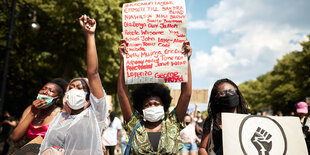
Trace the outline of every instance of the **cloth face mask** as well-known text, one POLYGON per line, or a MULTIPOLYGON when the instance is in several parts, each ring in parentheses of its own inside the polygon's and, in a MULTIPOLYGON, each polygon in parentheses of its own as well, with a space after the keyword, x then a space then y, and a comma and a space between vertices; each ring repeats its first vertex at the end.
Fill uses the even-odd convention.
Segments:
POLYGON ((157 107, 152 107, 144 109, 143 110, 144 119, 150 122, 156 122, 163 119, 164 117, 164 110, 163 106, 159 106, 157 107))
POLYGON ((220 108, 226 109, 230 109, 236 107, 239 103, 239 96, 235 94, 233 95, 227 95, 223 97, 220 97, 219 100, 219 105, 217 105, 221 107, 220 108))
POLYGON ((46 100, 45 107, 44 105, 43 109, 49 107, 55 98, 58 98, 56 97, 51 97, 46 95, 38 94, 36 99, 42 99, 46 100))
POLYGON ((77 110, 82 108, 86 104, 87 104, 86 98, 87 92, 85 92, 82 90, 72 89, 67 92, 66 93, 66 102, 69 107, 74 110, 77 110))

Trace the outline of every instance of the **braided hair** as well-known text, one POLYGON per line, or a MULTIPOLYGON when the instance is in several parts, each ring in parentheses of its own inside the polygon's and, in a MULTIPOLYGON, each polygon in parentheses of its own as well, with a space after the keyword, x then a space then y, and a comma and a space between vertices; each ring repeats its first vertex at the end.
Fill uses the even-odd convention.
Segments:
POLYGON ((215 110, 215 106, 217 103, 217 97, 218 89, 221 84, 226 83, 230 84, 234 87, 235 87, 237 95, 239 96, 239 103, 237 106, 237 113, 244 114, 248 114, 249 112, 248 106, 244 98, 239 90, 237 85, 232 81, 229 79, 226 78, 218 80, 214 83, 212 90, 211 91, 209 102, 208 105, 208 113, 209 115, 205 123, 209 124, 210 125, 206 126, 208 128, 207 131, 210 131, 210 126, 213 118, 214 125, 217 126, 218 126, 217 121, 215 121, 216 117, 216 114, 221 112, 220 110, 219 112, 215 110))

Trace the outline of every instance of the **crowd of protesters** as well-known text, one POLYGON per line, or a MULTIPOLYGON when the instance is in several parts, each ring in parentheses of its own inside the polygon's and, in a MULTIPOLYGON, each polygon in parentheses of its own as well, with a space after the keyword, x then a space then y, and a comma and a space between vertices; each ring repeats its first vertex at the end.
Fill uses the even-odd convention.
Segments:
MULTIPOLYGON (((129 99, 128 88, 124 79, 124 56, 127 52, 127 41, 121 38, 118 50, 120 57, 120 67, 117 85, 117 93, 121 111, 120 119, 115 112, 111 111, 106 103, 106 94, 101 82, 98 70, 98 61, 95 40, 96 21, 83 14, 78 20, 85 35, 87 50, 87 78, 74 78, 68 83, 64 80, 59 78, 49 81, 39 90, 36 98, 24 111, 18 123, 6 110, 3 114, 0 124, 2 128, 1 139, 4 143, 2 154, 8 154, 10 134, 14 142, 22 140, 29 142, 39 137, 43 138, 38 153, 43 155, 56 153, 61 154, 107 154, 112 155, 116 152, 123 154, 196 154, 223 154, 222 129, 221 112, 249 114, 249 108, 237 85, 229 79, 221 79, 215 82, 210 94, 207 115, 203 115, 196 103, 194 111, 187 113, 192 90, 190 59, 193 51, 188 40, 183 43, 183 53, 188 57, 188 81, 181 84, 181 93, 174 109, 169 111, 171 102, 170 89, 164 84, 155 83, 139 85, 131 94, 132 100, 129 99), (63 104, 62 108, 57 106, 57 102, 63 104)), ((307 116, 308 110, 308 104, 300 101, 296 106, 296 112, 300 120, 305 139, 308 147, 310 144, 310 120, 307 116)), ((283 116, 282 112, 278 111, 275 115, 283 116)))

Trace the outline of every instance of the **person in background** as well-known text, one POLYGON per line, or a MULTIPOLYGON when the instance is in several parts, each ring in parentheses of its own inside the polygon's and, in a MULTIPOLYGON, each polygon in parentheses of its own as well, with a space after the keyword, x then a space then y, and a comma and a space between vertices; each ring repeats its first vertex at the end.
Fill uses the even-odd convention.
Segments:
POLYGON ((195 130, 196 124, 195 120, 189 115, 186 115, 184 118, 184 119, 186 126, 182 131, 181 129, 180 136, 184 145, 184 147, 180 150, 181 154, 182 155, 196 155, 198 154, 198 150, 197 143, 200 143, 200 139, 196 136, 195 130))
POLYGON ((292 111, 291 113, 290 111, 290 116, 296 116, 296 115, 294 111, 292 111))
POLYGON ((296 109, 297 115, 300 119, 300 121, 302 125, 302 129, 306 143, 308 150, 308 154, 310 154, 310 127, 309 129, 310 125, 310 119, 307 115, 308 111, 308 104, 305 102, 301 101, 296 104, 296 109))
POLYGON ((275 116, 283 116, 283 113, 280 111, 278 111, 275 116))
POLYGON ((116 114, 113 110, 108 117, 109 123, 109 124, 108 128, 105 129, 103 133, 103 142, 105 146, 107 152, 109 152, 109 155, 114 155, 114 153, 116 145, 120 147, 121 141, 121 131, 123 127, 122 126, 120 119, 116 117, 116 114))
POLYGON ((26 136, 26 143, 38 136, 44 137, 51 122, 55 117, 62 109, 56 105, 57 102, 61 102, 65 92, 67 86, 67 82, 61 78, 57 78, 47 83, 40 89, 36 98, 32 103, 32 104, 27 107, 23 113, 19 123, 15 129, 14 129, 12 138, 14 142, 20 141, 24 137, 26 136))
POLYGON ((208 113, 208 117, 205 121, 203 131, 202 141, 199 150, 199 154, 205 155, 206 154, 215 154, 219 155, 223 154, 222 132, 222 128, 221 113, 225 112, 247 114, 249 113, 248 105, 239 90, 237 85, 232 81, 228 79, 221 79, 216 81, 212 88, 210 97, 209 102, 208 113))
MULTIPOLYGON (((125 150, 127 144, 128 138, 126 132, 127 131, 123 128, 122 127, 121 134, 121 151, 123 155, 125 150)), ((121 123, 122 121, 122 126, 124 126, 124 119, 122 114, 120 117, 121 123)))
POLYGON ((203 138, 202 137, 203 131, 203 125, 205 120, 202 118, 202 114, 199 110, 197 113, 196 128, 196 134, 199 139, 203 138))
POLYGON ((199 139, 199 141, 201 140, 203 132, 203 127, 204 119, 202 119, 202 114, 198 109, 198 105, 199 104, 195 103, 195 109, 193 113, 193 121, 194 119, 196 123, 195 128, 196 135, 199 139))
POLYGON ((14 127, 15 128, 17 125, 17 123, 14 117, 10 115, 8 111, 6 110, 4 110, 3 115, 1 118, 0 126, 2 127, 2 131, 0 136, 1 140, 1 142, 3 141, 4 143, 1 155, 6 155, 8 152, 10 145, 10 135, 14 127))
POLYGON ((168 87, 163 84, 153 83, 140 85, 132 92, 133 106, 133 110, 131 107, 128 91, 128 87, 125 83, 124 76, 124 57, 127 53, 126 45, 128 44, 123 38, 120 42, 119 51, 121 59, 120 69, 117 88, 118 96, 122 112, 125 122, 125 128, 129 136, 133 132, 136 125, 142 123, 142 125, 135 130, 132 141, 130 151, 131 154, 177 154, 183 146, 183 144, 179 134, 182 128, 185 114, 187 110, 191 95, 192 89, 191 72, 190 61, 189 61, 192 51, 188 40, 183 43, 183 54, 187 55, 188 61, 188 81, 181 84, 181 92, 176 108, 169 113, 168 108, 170 107, 171 101, 170 91, 168 87))
POLYGON ((40 155, 56 147, 59 150, 63 150, 60 153, 76 155, 103 155, 103 147, 101 139, 101 133, 103 130, 108 114, 108 107, 106 103, 106 95, 102 85, 98 70, 99 66, 95 41, 95 37, 96 21, 85 15, 82 15, 79 19, 80 26, 82 27, 86 39, 87 49, 87 75, 88 79, 84 78, 74 78, 69 84, 66 91, 63 104, 64 104, 64 111, 57 115, 51 124, 41 145, 40 150, 40 155))

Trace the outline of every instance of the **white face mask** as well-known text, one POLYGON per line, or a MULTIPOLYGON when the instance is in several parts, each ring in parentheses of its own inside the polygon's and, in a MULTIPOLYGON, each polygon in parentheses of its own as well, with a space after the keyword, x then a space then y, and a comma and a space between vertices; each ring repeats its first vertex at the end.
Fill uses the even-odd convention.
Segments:
POLYGON ((66 93, 66 102, 69 107, 74 110, 77 110, 82 108, 86 104, 87 104, 86 98, 87 92, 85 92, 82 90, 72 89, 67 92, 66 93))
POLYGON ((165 114, 163 106, 159 106, 155 107, 152 107, 144 109, 143 110, 144 119, 150 122, 156 122, 163 119, 164 118, 164 114, 165 114))

